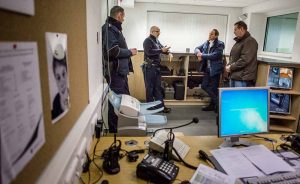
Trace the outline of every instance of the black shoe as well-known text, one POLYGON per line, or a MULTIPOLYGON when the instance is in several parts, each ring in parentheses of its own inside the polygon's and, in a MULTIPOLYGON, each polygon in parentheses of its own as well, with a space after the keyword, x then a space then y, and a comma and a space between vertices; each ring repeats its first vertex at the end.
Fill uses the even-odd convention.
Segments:
POLYGON ((203 107, 202 110, 203 111, 214 111, 215 110, 214 106, 208 105, 210 106, 203 107))
POLYGON ((163 107, 165 108, 161 111, 159 112, 166 113, 170 113, 171 112, 171 108, 163 107))

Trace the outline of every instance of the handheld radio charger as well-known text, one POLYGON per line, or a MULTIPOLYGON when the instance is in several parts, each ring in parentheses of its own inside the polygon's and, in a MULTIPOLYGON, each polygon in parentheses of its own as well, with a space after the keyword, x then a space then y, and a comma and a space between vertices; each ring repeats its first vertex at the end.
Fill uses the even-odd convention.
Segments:
POLYGON ((109 174, 116 174, 120 172, 120 166, 118 161, 119 161, 120 152, 121 146, 121 142, 120 140, 116 140, 116 136, 115 134, 115 139, 114 143, 110 146, 108 150, 105 151, 103 155, 104 159, 103 164, 102 166, 104 171, 109 174))

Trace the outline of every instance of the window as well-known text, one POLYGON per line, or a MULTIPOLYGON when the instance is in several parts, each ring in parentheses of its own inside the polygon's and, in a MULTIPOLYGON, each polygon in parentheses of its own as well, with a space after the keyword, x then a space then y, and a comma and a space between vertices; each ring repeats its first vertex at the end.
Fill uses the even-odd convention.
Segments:
POLYGON ((268 52, 279 53, 292 54, 294 42, 294 38, 295 38, 298 13, 291 13, 291 14, 269 17, 267 19, 267 23, 266 32, 263 51, 268 52))

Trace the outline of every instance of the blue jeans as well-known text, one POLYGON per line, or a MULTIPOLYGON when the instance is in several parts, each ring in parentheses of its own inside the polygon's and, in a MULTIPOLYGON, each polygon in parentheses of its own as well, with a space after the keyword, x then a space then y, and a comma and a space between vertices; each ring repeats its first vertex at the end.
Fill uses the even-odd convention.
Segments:
POLYGON ((230 79, 230 87, 251 87, 255 86, 255 85, 254 81, 243 81, 230 79))

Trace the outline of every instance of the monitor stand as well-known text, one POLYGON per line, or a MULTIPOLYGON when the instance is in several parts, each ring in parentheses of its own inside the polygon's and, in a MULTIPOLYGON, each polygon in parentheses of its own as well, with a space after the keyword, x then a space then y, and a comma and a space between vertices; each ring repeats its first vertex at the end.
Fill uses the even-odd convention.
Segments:
POLYGON ((240 146, 247 146, 245 147, 249 146, 256 145, 256 143, 249 142, 244 140, 239 140, 239 137, 227 137, 223 140, 225 141, 218 147, 221 148, 231 147, 240 146))

